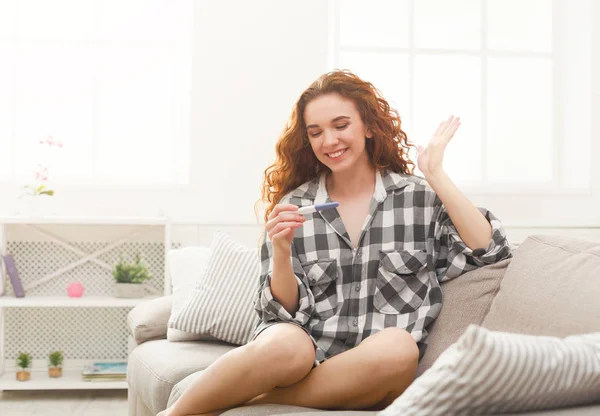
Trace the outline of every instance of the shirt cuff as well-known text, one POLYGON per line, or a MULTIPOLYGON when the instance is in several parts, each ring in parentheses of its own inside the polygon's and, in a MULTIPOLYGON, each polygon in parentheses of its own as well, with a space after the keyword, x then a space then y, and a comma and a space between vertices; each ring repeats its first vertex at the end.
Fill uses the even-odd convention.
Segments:
POLYGON ((501 222, 486 209, 478 207, 478 209, 484 216, 492 228, 492 235, 487 247, 473 250, 468 247, 460 237, 457 231, 453 227, 453 232, 455 239, 455 243, 458 241, 463 248, 462 253, 478 259, 485 263, 494 263, 503 259, 510 253, 510 249, 506 234, 501 222))
POLYGON ((301 280, 296 275, 295 278, 298 285, 299 295, 299 308, 293 317, 278 301, 274 299, 271 289, 271 276, 269 273, 264 281, 259 300, 261 308, 267 315, 268 320, 277 320, 287 322, 294 322, 300 325, 305 325, 308 321, 310 317, 310 309, 307 294, 304 292, 301 280))
POLYGON ((272 294, 270 280, 271 282, 271 276, 267 275, 262 287, 260 299, 262 309, 269 314, 272 318, 289 321, 292 320, 292 316, 279 302, 275 300, 272 294))

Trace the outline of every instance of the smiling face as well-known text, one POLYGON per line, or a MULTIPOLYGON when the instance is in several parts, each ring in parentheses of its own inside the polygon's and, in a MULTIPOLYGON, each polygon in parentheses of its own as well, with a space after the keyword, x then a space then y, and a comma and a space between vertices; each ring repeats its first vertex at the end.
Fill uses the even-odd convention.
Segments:
POLYGON ((366 148, 366 138, 372 137, 362 120, 353 101, 345 98, 338 94, 334 93, 319 96, 311 101, 307 105, 304 112, 304 120, 307 127, 307 133, 312 149, 318 160, 334 172, 342 172, 352 170, 358 165, 369 164, 369 158, 366 148))

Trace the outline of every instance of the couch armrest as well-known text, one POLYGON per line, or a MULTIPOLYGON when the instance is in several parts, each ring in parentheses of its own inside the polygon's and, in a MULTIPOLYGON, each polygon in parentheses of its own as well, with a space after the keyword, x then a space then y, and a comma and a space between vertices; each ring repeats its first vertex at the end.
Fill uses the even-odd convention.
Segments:
POLYGON ((143 302, 132 309, 127 316, 127 323, 130 333, 138 344, 154 339, 166 338, 168 321, 171 315, 172 301, 172 295, 169 295, 143 302))

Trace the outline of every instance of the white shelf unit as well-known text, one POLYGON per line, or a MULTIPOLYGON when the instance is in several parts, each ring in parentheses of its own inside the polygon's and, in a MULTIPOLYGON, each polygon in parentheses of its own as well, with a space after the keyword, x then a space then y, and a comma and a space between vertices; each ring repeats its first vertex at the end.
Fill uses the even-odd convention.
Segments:
MULTIPOLYGON (((162 277, 164 284, 163 293, 156 292, 146 298, 117 298, 113 296, 86 296, 85 292, 81 298, 73 298, 51 294, 43 296, 43 285, 67 272, 72 271, 88 263, 93 263, 108 273, 113 267, 98 258, 108 251, 128 242, 132 238, 151 227, 162 227, 164 232, 164 252, 160 254, 164 257, 172 245, 171 235, 172 223, 169 217, 33 217, 13 216, 0 218, 0 252, 6 255, 8 228, 24 226, 32 229, 63 249, 79 258, 49 273, 25 286, 25 297, 19 298, 7 294, 7 277, 4 272, 4 266, 0 267, 2 282, 0 289, 0 391, 7 390, 75 390, 98 389, 127 389, 127 381, 81 381, 81 371, 84 365, 96 361, 123 361, 123 359, 105 359, 71 360, 66 355, 62 378, 49 378, 45 360, 34 360, 31 370, 31 380, 24 382, 16 381, 14 358, 6 356, 6 327, 5 316, 8 308, 28 308, 24 310, 37 310, 41 308, 73 308, 73 314, 78 313, 78 308, 132 308, 142 302, 170 293, 170 283, 165 269, 162 277), (86 252, 62 238, 42 229, 53 225, 111 226, 126 225, 137 230, 99 250, 86 252), (38 293, 28 295, 28 290, 35 288, 38 293)), ((127 322, 121 322, 124 327, 127 322)))
MULTIPOLYGON (((16 391, 17 390, 59 390, 118 389, 127 389, 127 383, 125 380, 121 381, 81 381, 81 367, 92 361, 77 360, 63 368, 63 375, 58 378, 53 378, 49 377, 47 369, 43 360, 35 360, 29 381, 23 382, 17 380, 14 366, 4 372, 0 377, 0 384, 4 390, 16 391)), ((102 360, 105 361, 115 361, 113 360, 102 360)))
POLYGON ((64 372, 60 378, 50 378, 45 371, 33 371, 30 380, 23 382, 16 380, 15 374, 6 372, 0 376, 0 383, 5 391, 24 390, 69 390, 114 389, 128 389, 127 381, 117 381, 87 382, 81 380, 81 371, 76 371, 64 372))
POLYGON ((70 298, 66 296, 29 296, 22 298, 17 298, 13 296, 4 296, 0 298, 0 308, 7 307, 133 307, 145 301, 158 298, 158 296, 148 296, 141 298, 119 298, 107 296, 83 296, 80 298, 70 298))

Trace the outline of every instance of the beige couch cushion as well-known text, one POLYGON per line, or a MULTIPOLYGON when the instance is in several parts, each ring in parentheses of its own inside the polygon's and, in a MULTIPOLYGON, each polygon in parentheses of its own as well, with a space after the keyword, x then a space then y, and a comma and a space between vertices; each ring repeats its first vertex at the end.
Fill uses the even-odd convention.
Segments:
MULTIPOLYGON (((288 416, 315 416, 319 414, 326 414, 329 416, 359 416, 377 415, 377 412, 363 411, 320 411, 308 410, 300 411, 296 410, 291 406, 267 405, 254 407, 243 407, 225 412, 220 416, 271 416, 285 414, 288 416)), ((512 413, 503 415, 526 416, 596 416, 600 414, 600 405, 593 406, 577 407, 526 413, 512 413)))
POLYGON ((269 416, 282 415, 284 414, 290 416, 315 416, 320 414, 351 416, 377 416, 377 411, 358 411, 354 410, 340 411, 331 411, 315 409, 310 409, 296 406, 280 405, 268 405, 252 406, 245 406, 230 410, 221 414, 221 416, 269 416))
POLYGON ((500 262, 473 270, 441 284, 443 296, 443 306, 439 316, 429 328, 429 344, 417 370, 417 376, 419 376, 432 365, 439 355, 461 336, 469 324, 481 325, 499 288, 503 277, 512 259, 508 259, 500 262))
POLYGON ((171 342, 165 339, 145 342, 137 347, 131 354, 128 361, 127 380, 129 385, 141 399, 155 414, 167 407, 167 403, 173 386, 191 374, 204 369, 224 354, 237 347, 230 344, 218 342, 195 341, 191 342, 171 342))
POLYGON ((536 335, 545 335, 563 337, 576 334, 600 331, 600 242, 585 240, 562 236, 529 236, 518 248, 502 282, 500 289, 482 325, 493 330, 536 335))

